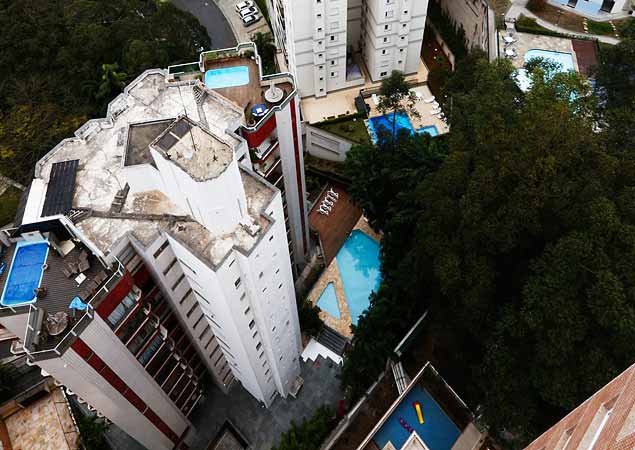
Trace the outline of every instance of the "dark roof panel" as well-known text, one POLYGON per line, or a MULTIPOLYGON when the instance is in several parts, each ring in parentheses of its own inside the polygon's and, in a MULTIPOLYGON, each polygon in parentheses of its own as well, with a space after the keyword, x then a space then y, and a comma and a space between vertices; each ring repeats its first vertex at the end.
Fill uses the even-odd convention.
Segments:
POLYGON ((63 214, 71 210, 79 159, 55 163, 52 166, 47 191, 42 212, 42 216, 48 216, 58 214, 63 214))

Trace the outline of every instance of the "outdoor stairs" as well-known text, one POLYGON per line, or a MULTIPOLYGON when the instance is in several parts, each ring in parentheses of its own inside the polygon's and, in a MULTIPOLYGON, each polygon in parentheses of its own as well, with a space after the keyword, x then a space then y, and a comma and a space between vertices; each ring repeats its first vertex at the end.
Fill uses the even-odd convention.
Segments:
POLYGON ((205 93, 201 85, 197 84, 193 86, 193 92, 197 105, 201 105, 204 102, 205 98, 205 93))
POLYGON ((324 346, 338 355, 342 357, 347 345, 349 344, 349 340, 328 326, 324 325, 324 326, 317 338, 317 341, 324 346))

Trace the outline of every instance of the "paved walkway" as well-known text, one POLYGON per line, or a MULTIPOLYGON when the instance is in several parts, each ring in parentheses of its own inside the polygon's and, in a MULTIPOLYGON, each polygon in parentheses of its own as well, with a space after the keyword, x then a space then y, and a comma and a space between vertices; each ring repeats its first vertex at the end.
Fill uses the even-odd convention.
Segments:
POLYGON ((254 450, 269 450, 278 443, 281 434, 289 429, 292 421, 299 424, 305 419, 310 417, 318 407, 328 403, 335 412, 339 400, 343 398, 339 381, 340 366, 320 356, 317 362, 302 362, 302 371, 301 375, 304 379, 304 384, 296 399, 289 397, 287 399, 277 398, 269 409, 265 408, 238 383, 234 384, 228 396, 212 385, 206 387, 206 396, 191 414, 190 419, 198 432, 191 447, 192 450, 205 450, 227 418, 249 442, 254 450))
POLYGON ((593 38, 605 43, 615 45, 619 43, 619 39, 613 37, 600 35, 595 35, 575 32, 555 25, 540 18, 526 8, 527 0, 515 0, 506 14, 505 18, 508 28, 522 15, 526 17, 534 18, 539 25, 552 31, 568 35, 585 39, 593 38))
POLYGON ((171 0, 174 5, 183 10, 189 12, 197 18, 202 25, 206 28, 212 43, 212 49, 234 47, 237 41, 235 33, 218 5, 212 0, 171 0))
POLYGON ((247 42, 251 40, 251 36, 257 32, 270 33, 271 30, 261 11, 260 14, 262 17, 259 22, 248 27, 245 27, 239 15, 235 10, 235 5, 240 0, 215 0, 215 2, 222 12, 232 28, 235 36, 238 42, 247 42))

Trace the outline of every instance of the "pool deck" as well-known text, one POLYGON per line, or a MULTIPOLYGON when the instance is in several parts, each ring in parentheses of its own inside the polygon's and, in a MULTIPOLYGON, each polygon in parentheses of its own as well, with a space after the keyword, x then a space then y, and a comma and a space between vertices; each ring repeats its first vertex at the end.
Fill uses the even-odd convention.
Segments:
MULTIPOLYGON (((351 328, 352 322, 350 312, 344 291, 343 284, 336 258, 333 257, 309 293, 308 298, 311 303, 315 305, 323 291, 329 283, 333 283, 335 290, 340 315, 339 319, 324 311, 320 311, 320 319, 328 326, 332 328, 347 338, 351 338, 353 335, 351 328)), ((354 226, 347 232, 338 249, 339 249, 350 232, 356 229, 361 230, 376 241, 380 242, 381 237, 371 229, 364 217, 360 216, 354 226)))
MULTIPOLYGON (((510 60, 515 68, 523 68, 525 61, 524 56, 529 50, 536 49, 560 52, 568 53, 572 54, 575 69, 579 72, 579 67, 576 54, 571 39, 566 38, 528 34, 529 33, 514 33, 513 37, 518 41, 509 47, 514 49, 518 56, 510 60)), ((501 53, 503 56, 505 47, 503 39, 504 35, 502 32, 499 36, 501 53)))
MULTIPOLYGON (((216 70, 230 67, 247 66, 249 70, 249 83, 245 85, 225 88, 213 88, 214 92, 220 94, 226 98, 237 104, 240 108, 245 109, 256 104, 265 103, 264 93, 269 87, 270 83, 266 82, 263 85, 260 80, 258 66, 254 60, 250 58, 240 57, 235 57, 222 60, 205 61, 205 70, 216 70)), ((287 95, 294 89, 291 83, 277 81, 276 86, 284 90, 287 95)))

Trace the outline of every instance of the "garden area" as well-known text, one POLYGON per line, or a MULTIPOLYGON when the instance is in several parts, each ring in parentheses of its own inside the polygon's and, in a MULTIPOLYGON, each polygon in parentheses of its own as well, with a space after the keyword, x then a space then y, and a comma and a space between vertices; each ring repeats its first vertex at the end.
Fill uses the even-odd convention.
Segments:
POLYGON ((588 32, 590 34, 612 36, 616 34, 610 22, 600 22, 586 19, 581 16, 564 10, 555 6, 548 4, 547 0, 530 0, 527 5, 527 9, 540 18, 553 24, 576 33, 584 33, 588 32), (587 28, 585 31, 585 21, 587 28))
POLYGON ((22 192, 18 189, 10 185, 0 196, 0 226, 3 226, 9 223, 13 222, 17 208, 22 192))
POLYGON ((314 126, 353 142, 355 143, 362 144, 370 143, 370 139, 364 120, 364 116, 360 113, 344 117, 327 120, 316 124, 314 126))

